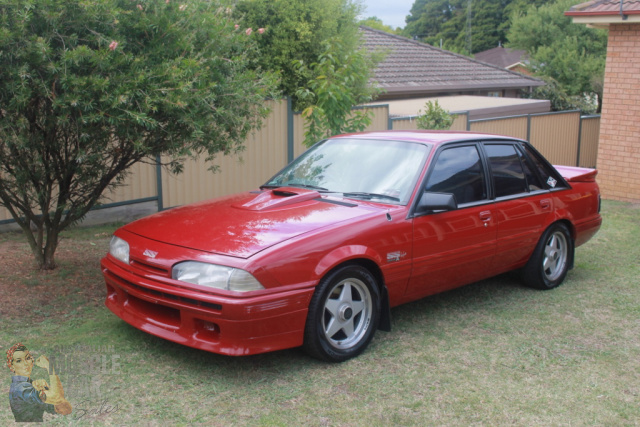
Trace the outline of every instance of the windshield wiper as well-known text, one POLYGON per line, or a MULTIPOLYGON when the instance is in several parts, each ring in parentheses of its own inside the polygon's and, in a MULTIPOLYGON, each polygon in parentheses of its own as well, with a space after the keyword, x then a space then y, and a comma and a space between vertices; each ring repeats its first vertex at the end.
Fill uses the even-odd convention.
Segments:
POLYGON ((330 191, 326 188, 318 186, 308 184, 296 183, 288 183, 283 185, 293 187, 299 187, 303 188, 312 189, 319 191, 325 192, 329 192, 330 191))
POLYGON ((362 198, 369 200, 375 198, 385 199, 400 202, 400 200, 398 197, 375 193, 363 192, 343 192, 343 196, 347 197, 362 198))
POLYGON ((298 183, 285 183, 278 185, 266 184, 259 187, 261 190, 266 189, 274 189, 284 187, 295 187, 311 189, 316 190, 320 192, 331 192, 326 188, 308 184, 298 183))

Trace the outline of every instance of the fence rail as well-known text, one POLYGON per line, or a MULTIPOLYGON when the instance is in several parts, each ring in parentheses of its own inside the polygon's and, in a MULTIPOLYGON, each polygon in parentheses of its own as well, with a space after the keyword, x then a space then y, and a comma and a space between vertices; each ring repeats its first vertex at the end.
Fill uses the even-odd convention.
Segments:
MULTIPOLYGON (((261 128, 247 139, 244 151, 239 155, 218 157, 210 165, 201 158, 187 160, 182 174, 175 176, 158 164, 138 164, 133 166, 123 185, 104 195, 102 208, 157 200, 158 210, 253 189, 264 183, 291 160, 304 152, 304 120, 300 113, 294 113, 288 100, 268 101, 272 111, 261 128), (208 169, 213 165, 220 166, 220 173, 212 174, 208 169)), ((581 117, 578 111, 570 111, 469 121, 467 112, 457 113, 451 129, 505 135, 528 140, 552 163, 590 167, 596 166, 600 119, 599 115, 581 117)), ((390 118, 388 105, 383 104, 365 107, 373 114, 373 120, 367 130, 417 130, 415 117, 390 118)), ((14 222, 7 210, 0 207, 0 224, 14 222)))

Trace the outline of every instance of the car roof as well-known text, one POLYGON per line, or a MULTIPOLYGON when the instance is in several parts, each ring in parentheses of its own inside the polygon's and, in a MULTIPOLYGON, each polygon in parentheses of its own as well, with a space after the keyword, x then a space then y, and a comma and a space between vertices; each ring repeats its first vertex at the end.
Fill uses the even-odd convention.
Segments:
POLYGON ((450 142, 488 140, 520 140, 512 137, 484 133, 457 131, 410 130, 391 130, 389 131, 380 131, 362 132, 339 135, 333 137, 330 139, 343 138, 370 139, 371 140, 389 140, 419 142, 438 145, 450 142))

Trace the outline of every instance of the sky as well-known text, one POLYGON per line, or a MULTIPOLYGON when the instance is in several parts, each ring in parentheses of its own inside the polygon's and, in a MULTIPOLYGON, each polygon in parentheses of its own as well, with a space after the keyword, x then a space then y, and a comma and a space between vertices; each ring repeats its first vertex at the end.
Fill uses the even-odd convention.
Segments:
POLYGON ((405 19, 409 12, 415 0, 363 0, 362 2, 366 9, 362 16, 364 18, 375 16, 382 20, 384 24, 388 25, 394 28, 406 26, 405 19))

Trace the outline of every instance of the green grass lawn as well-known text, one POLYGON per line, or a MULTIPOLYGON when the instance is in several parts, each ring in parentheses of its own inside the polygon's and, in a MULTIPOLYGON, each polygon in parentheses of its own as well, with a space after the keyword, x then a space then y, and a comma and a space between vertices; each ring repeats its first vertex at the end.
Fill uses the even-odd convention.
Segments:
MULTIPOLYGON (((639 425, 640 417, 640 206, 606 201, 603 207, 604 225, 594 239, 576 250, 576 265, 560 288, 546 292, 523 288, 515 274, 505 275, 393 309, 392 333, 378 332, 365 354, 342 364, 326 364, 310 358, 298 349, 240 358, 216 355, 170 343, 134 329, 110 313, 103 305, 104 289, 98 261, 107 250, 111 227, 77 229, 65 234, 58 256, 60 266, 55 272, 43 273, 32 270, 27 246, 16 233, 0 234, 0 273, 2 289, 0 346, 3 351, 19 340, 35 352, 55 359, 73 414, 46 418, 49 424, 141 424, 276 425, 453 425, 639 425)), ((13 421, 7 398, 0 405, 0 426, 13 421)), ((8 395, 11 374, 5 366, 2 390, 8 395)), ((33 377, 43 376, 36 367, 33 377)))

